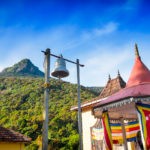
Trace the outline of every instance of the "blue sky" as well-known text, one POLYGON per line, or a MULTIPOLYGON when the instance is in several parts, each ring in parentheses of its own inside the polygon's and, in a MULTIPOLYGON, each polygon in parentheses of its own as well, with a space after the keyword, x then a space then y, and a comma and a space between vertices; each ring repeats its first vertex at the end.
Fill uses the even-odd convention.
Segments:
MULTIPOLYGON (((1 0, 0 3, 0 70, 13 65, 22 59, 27 58, 31 59, 31 61, 43 71, 43 67, 44 57, 42 52, 40 51, 50 47, 52 53, 58 55, 62 53, 65 58, 70 59, 74 61, 78 58, 85 67, 80 69, 81 84, 87 86, 104 86, 108 79, 108 75, 110 74, 112 78, 116 78, 118 70, 125 81, 127 81, 131 71, 134 61, 134 44, 137 43, 141 57, 145 64, 150 68, 150 58, 149 60, 150 52, 149 48, 150 46, 150 14, 149 10, 150 2, 147 0, 36 0, 38 1, 30 0, 1 0)), ((76 66, 67 63, 68 70, 70 71, 70 76, 63 80, 65 80, 76 84, 76 66)), ((53 68, 55 59, 52 56, 51 61, 51 68, 53 68)))

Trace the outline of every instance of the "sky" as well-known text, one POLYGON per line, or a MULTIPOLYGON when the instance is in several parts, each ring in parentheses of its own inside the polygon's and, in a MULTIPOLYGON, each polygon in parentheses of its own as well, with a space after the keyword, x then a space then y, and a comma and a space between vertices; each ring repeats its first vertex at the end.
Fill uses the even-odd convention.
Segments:
MULTIPOLYGON (((35 0, 1 0, 0 3, 0 71, 7 67, 11 66, 23 59, 27 58, 42 71, 44 71, 43 65, 44 61, 44 54, 40 51, 44 51, 48 48, 50 48, 52 54, 58 55, 62 54, 64 58, 74 61, 79 58, 80 63, 85 65, 84 67, 80 67, 80 84, 86 86, 103 86, 107 83, 109 74, 113 78, 117 77, 118 70, 126 83, 128 79, 135 60, 134 47, 136 42, 138 45, 139 51, 141 58, 146 66, 150 68, 150 21, 150 10, 149 12, 150 1, 146 0, 35 0)), ((70 63, 66 63, 68 69, 70 73, 69 77, 62 79, 72 83, 77 83, 77 76, 76 65, 70 63)), ((50 61, 50 72, 53 71, 56 58, 51 56, 50 61)))

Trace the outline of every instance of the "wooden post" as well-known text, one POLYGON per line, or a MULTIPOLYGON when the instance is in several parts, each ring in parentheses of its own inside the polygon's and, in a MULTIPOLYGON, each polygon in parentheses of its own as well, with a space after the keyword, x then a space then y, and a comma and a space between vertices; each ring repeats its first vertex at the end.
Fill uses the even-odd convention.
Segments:
POLYGON ((42 138, 42 150, 48 150, 48 109, 49 93, 49 80, 50 64, 50 49, 46 49, 45 56, 45 62, 44 66, 45 70, 45 80, 44 87, 45 85, 44 96, 44 102, 43 117, 43 123, 42 138))
POLYGON ((82 117, 81 110, 82 112, 81 108, 81 104, 80 91, 80 73, 79 64, 79 60, 78 58, 76 62, 77 66, 77 83, 78 89, 77 87, 78 101, 78 123, 79 137, 79 150, 83 150, 83 138, 82 135, 83 137, 82 132, 82 117))
POLYGON ((126 133, 125 129, 124 120, 122 116, 120 119, 122 129, 123 139, 124 146, 124 150, 128 150, 127 141, 126 137, 126 133))

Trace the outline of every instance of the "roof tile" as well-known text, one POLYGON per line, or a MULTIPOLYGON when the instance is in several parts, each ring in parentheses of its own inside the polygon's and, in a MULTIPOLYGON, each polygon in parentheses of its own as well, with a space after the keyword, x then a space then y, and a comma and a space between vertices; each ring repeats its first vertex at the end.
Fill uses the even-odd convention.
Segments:
POLYGON ((10 129, 6 129, 6 128, 0 126, 0 142, 30 142, 31 140, 32 139, 25 136, 24 135, 14 131, 10 129))

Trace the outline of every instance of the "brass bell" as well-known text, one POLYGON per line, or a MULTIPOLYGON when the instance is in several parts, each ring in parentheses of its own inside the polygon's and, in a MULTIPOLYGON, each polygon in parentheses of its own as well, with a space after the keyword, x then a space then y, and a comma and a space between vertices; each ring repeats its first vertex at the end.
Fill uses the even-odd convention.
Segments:
POLYGON ((69 75, 69 71, 66 69, 66 65, 65 60, 64 60, 62 55, 61 54, 59 59, 58 57, 55 63, 55 68, 51 74, 51 75, 60 79, 61 78, 67 77, 69 75))

